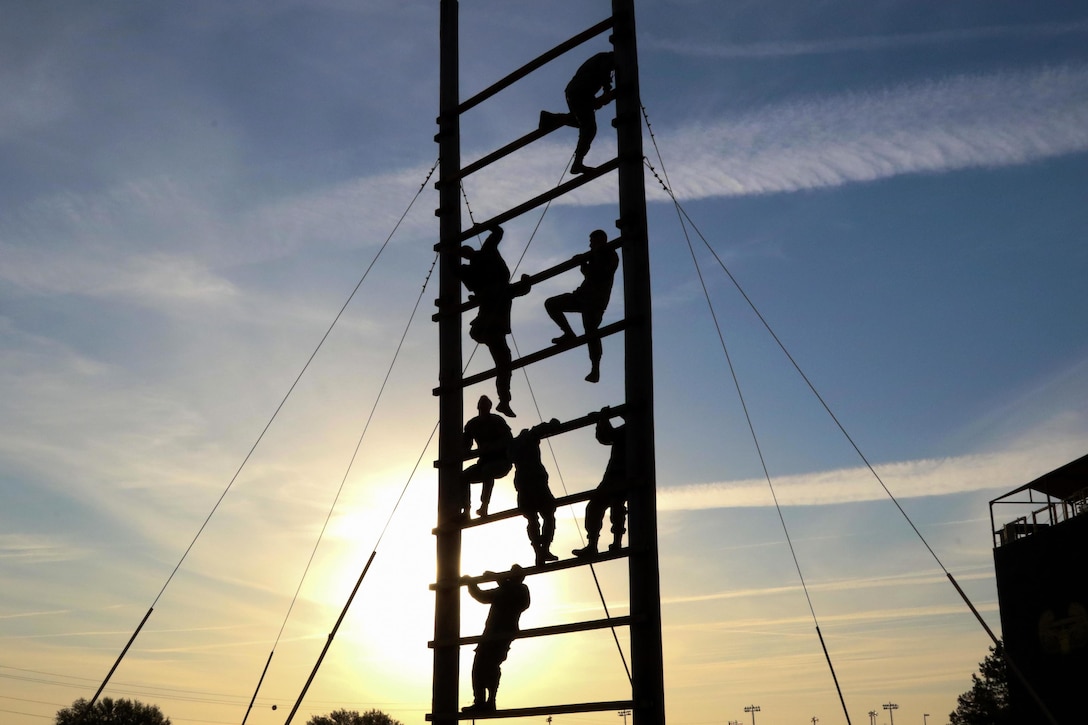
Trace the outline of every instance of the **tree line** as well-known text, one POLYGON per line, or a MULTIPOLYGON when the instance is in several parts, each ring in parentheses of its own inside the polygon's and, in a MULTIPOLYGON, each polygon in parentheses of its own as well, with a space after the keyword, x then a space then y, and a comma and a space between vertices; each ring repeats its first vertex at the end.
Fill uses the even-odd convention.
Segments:
MULTIPOLYGON (((979 666, 979 671, 972 675, 972 687, 957 698, 957 707, 949 716, 949 725, 1013 725, 1009 705, 1009 689, 1008 672, 1000 645, 990 647, 989 653, 979 666)), ((172 725, 170 721, 157 706, 126 699, 116 700, 106 697, 93 704, 83 698, 57 712, 54 725, 172 725)), ((327 714, 311 716, 305 725, 405 725, 383 712, 374 708, 362 713, 356 710, 338 709, 327 714)))
MULTIPOLYGON (((71 706, 62 709, 56 713, 55 725, 171 725, 170 719, 164 715, 158 706, 127 699, 114 699, 106 697, 93 703, 85 699, 76 700, 71 706)), ((405 725, 384 712, 374 709, 361 713, 356 710, 339 709, 323 715, 312 715, 305 725, 405 725)))

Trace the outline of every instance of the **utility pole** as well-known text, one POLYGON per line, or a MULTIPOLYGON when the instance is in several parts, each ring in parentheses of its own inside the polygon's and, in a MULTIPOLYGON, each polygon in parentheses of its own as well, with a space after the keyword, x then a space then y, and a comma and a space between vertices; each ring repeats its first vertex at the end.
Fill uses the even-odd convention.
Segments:
POLYGON ((898 709, 899 705, 890 702, 883 705, 883 709, 889 711, 890 725, 894 725, 894 710, 898 709))
POLYGON ((744 708, 746 713, 751 713, 752 721, 752 725, 755 725, 755 713, 760 711, 760 707, 757 705, 751 705, 744 708))

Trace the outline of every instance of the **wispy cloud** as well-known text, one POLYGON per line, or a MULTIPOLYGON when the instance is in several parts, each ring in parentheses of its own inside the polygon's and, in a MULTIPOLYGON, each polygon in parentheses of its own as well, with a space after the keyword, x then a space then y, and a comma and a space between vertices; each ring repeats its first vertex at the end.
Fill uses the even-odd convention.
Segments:
POLYGON ((930 45, 956 44, 975 41, 1009 38, 1043 38, 1088 32, 1088 22, 1044 23, 1026 26, 994 26, 918 33, 849 37, 813 40, 742 43, 702 43, 651 37, 642 44, 645 48, 672 52, 681 55, 734 59, 751 58, 775 58, 866 51, 884 51, 930 45))
POLYGON ((20 134, 26 130, 40 127, 62 117, 71 110, 72 101, 67 92, 55 82, 55 78, 62 74, 62 70, 53 58, 46 58, 24 65, 13 63, 11 58, 6 58, 5 68, 0 71, 0 86, 6 90, 0 97, 0 140, 5 141, 18 138, 20 134))
POLYGON ((11 246, 5 248, 7 271, 4 276, 20 285, 23 289, 40 293, 71 293, 103 298, 126 298, 150 305, 168 306, 177 301, 194 302, 216 302, 233 297, 237 293, 233 285, 196 260, 176 254, 157 253, 133 256, 121 261, 107 259, 91 250, 84 249, 74 254, 57 254, 53 251, 35 248, 11 246))
MULTIPOLYGON (((947 585, 947 578, 930 570, 929 572, 912 572, 891 576, 861 577, 824 582, 806 583, 808 592, 845 592, 856 593, 862 590, 893 589, 898 588, 915 588, 932 585, 947 585)), ((801 583, 771 587, 736 589, 693 595, 668 596, 663 599, 664 604, 683 604, 779 595, 801 591, 801 583)), ((963 583, 970 580, 992 580, 992 574, 988 571, 962 574, 956 578, 963 583)))
MULTIPOLYGON (((882 464, 874 466, 881 479, 896 498, 935 496, 984 490, 1007 491, 1031 480, 1083 454, 1084 431, 1081 420, 1063 436, 1041 439, 1029 433, 1017 444, 996 452, 882 464)), ((791 506, 810 506, 881 500, 888 495, 867 467, 859 466, 851 468, 771 478, 780 504, 791 506)), ((677 511, 732 507, 756 507, 773 505, 765 479, 746 479, 734 481, 699 483, 665 488, 659 492, 659 509, 677 511)))
POLYGON ((0 561, 39 564, 48 562, 67 561, 83 558, 85 552, 53 538, 44 536, 21 534, 0 534, 0 561))
MULTIPOLYGON (((1063 66, 986 74, 960 75, 889 87, 878 91, 854 92, 788 101, 756 108, 747 113, 702 120, 665 130, 658 124, 655 135, 675 193, 681 199, 733 197, 836 187, 919 173, 944 173, 967 169, 1017 165, 1088 150, 1088 66, 1063 66)), ((563 129, 517 156, 517 164, 500 164, 488 170, 486 185, 472 177, 465 183, 475 207, 485 215, 521 202, 553 186, 574 145, 573 132, 563 129)), ((610 183, 589 184, 556 203, 576 205, 601 205, 613 203, 614 189, 610 183)), ((598 164, 616 155, 615 143, 603 138, 594 144, 588 161, 598 164)), ((651 201, 669 199, 649 174, 646 194, 651 201)), ((653 146, 647 142, 645 152, 655 167, 661 166, 653 146)), ((483 154, 468 152, 466 161, 483 154)))
MULTIPOLYGON (((772 193, 833 187, 915 173, 938 173, 973 168, 1022 164, 1088 149, 1088 67, 1057 67, 1031 71, 951 77, 926 83, 893 87, 879 92, 853 93, 768 106, 744 115, 661 133, 660 145, 679 197, 686 199, 772 193)), ((651 195, 662 199, 660 190, 651 195)))
MULTIPOLYGON (((377 246, 394 228, 399 216, 426 175, 427 168, 415 167, 408 170, 365 177, 265 201, 243 209, 222 209, 198 190, 165 178, 140 179, 87 193, 66 192, 39 198, 0 220, 0 252, 5 260, 0 277, 22 291, 37 294, 77 294, 91 297, 136 300, 149 305, 168 306, 175 303, 220 303, 234 298, 238 292, 226 275, 229 270, 289 256, 306 247, 343 248, 377 246)), ((400 233, 431 234, 434 219, 422 213, 409 217, 400 233)))
MULTIPOLYGON (((867 182, 903 175, 1022 164, 1088 150, 1088 66, 1066 66, 982 75, 963 75, 861 93, 848 93, 765 106, 743 114, 658 131, 656 135, 677 196, 686 200, 789 192, 867 182)), ((341 182, 237 211, 216 210, 213 202, 173 181, 148 179, 85 195, 67 194, 35 201, 0 224, 0 250, 6 259, 1 277, 23 290, 137 298, 147 303, 231 299, 237 292, 222 270, 290 255, 306 247, 346 248, 378 244, 394 226, 398 215, 427 173, 422 165, 341 182), (73 240, 61 247, 50 242, 57 239, 73 240), (118 266, 117 253, 124 252, 127 260, 118 266)), ((573 146, 573 132, 562 131, 488 170, 485 179, 467 178, 466 190, 480 220, 553 187, 573 146)), ((581 206, 613 204, 614 184, 598 181, 556 202, 581 206)), ((421 212, 410 216, 401 232, 414 237, 432 235, 433 219, 421 212)), ((602 136, 590 153, 595 164, 615 155, 615 144, 602 136)), ((647 192, 651 201, 668 199, 650 178, 647 192)), ((657 165, 654 149, 647 145, 647 155, 657 165)), ((486 151, 466 152, 466 162, 486 151)))
MULTIPOLYGON (((898 621, 922 617, 935 617, 958 616, 963 614, 963 606, 949 605, 930 605, 888 609, 878 609, 827 615, 820 617, 823 624, 838 623, 853 623, 885 621, 898 621)), ((812 619, 801 615, 777 618, 760 616, 749 619, 731 619, 725 622, 713 623, 706 622, 673 624, 667 625, 671 629, 696 629, 724 631, 740 631, 745 630, 768 631, 776 628, 810 624, 812 619)), ((977 606, 980 612, 995 613, 998 609, 996 602, 977 606)))
POLYGON ((67 614, 71 612, 71 609, 58 609, 54 610, 36 611, 14 613, 10 614, 0 614, 0 620, 7 619, 21 619, 34 617, 67 614))

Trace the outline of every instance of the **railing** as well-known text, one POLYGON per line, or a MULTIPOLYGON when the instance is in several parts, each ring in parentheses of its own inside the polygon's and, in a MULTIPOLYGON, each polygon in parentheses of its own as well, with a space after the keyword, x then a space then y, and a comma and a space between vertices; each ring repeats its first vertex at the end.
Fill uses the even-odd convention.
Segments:
POLYGON ((998 499, 991 502, 991 521, 994 522, 994 506, 998 504, 1017 507, 1019 512, 1030 506, 1030 512, 1022 515, 998 528, 993 528, 994 548, 1004 546, 1042 531, 1080 515, 1088 513, 1088 486, 1068 499, 1057 499, 1048 497, 1045 502, 1033 499, 1039 493, 1029 490, 1022 492, 1028 494, 1028 500, 1018 500, 998 499))

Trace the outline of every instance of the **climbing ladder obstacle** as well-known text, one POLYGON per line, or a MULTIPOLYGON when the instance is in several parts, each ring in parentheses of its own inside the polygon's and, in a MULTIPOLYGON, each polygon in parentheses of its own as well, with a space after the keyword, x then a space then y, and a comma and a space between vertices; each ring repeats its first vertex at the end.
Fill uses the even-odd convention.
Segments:
MULTIPOLYGON (((436 301, 439 336, 439 386, 438 501, 436 540, 435 622, 433 648, 432 722, 630 710, 633 725, 664 725, 664 713, 654 440, 652 342, 649 265, 634 0, 612 0, 612 16, 575 35, 463 102, 459 90, 458 0, 440 0, 440 49, 439 178, 436 184, 439 194, 439 295, 436 301), (496 376, 494 369, 465 377, 462 356, 463 315, 477 306, 461 299, 460 248, 463 242, 614 172, 617 176, 619 234, 609 245, 621 249, 625 319, 602 327, 592 336, 583 335, 513 360, 512 368, 525 367, 586 344, 589 338, 624 334, 624 400, 612 405, 608 416, 622 415, 626 426, 628 546, 591 556, 567 558, 521 570, 537 584, 556 572, 613 560, 628 560, 629 615, 521 630, 516 638, 547 637, 597 629, 627 627, 630 645, 630 698, 618 700, 557 704, 467 714, 460 710, 459 648, 481 642, 482 636, 463 636, 460 627, 460 591, 469 582, 498 581, 510 572, 465 576, 461 571, 462 530, 519 515, 517 508, 466 521, 460 516, 464 398, 464 388, 496 376), (462 226, 460 182, 471 174, 484 173, 490 165, 547 136, 553 129, 536 129, 465 166, 461 167, 460 116, 543 66, 607 32, 615 58, 615 130, 618 157, 484 221, 462 226)), ((548 435, 560 435, 596 423, 604 413, 592 412, 548 430, 548 435)), ((577 258, 529 276, 530 286, 576 267, 577 258)), ((589 490, 558 499, 557 506, 588 500, 589 490)), ((547 673, 548 677, 561 678, 563 673, 547 673)))

